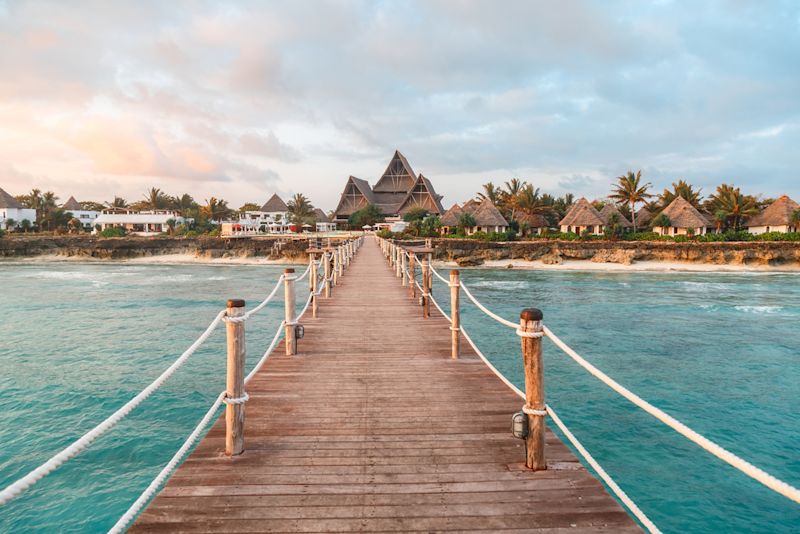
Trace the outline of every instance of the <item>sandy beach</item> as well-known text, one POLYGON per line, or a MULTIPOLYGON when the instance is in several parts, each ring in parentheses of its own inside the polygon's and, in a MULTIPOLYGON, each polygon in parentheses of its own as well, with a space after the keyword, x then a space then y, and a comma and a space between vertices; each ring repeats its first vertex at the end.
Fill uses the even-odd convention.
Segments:
POLYGON ((185 265, 189 264, 206 265, 290 265, 305 264, 305 262, 297 262, 286 259, 275 260, 259 257, 247 257, 233 256, 217 258, 200 257, 190 254, 166 254, 161 255, 124 259, 104 259, 80 256, 44 255, 32 257, 23 257, 0 260, 0 264, 23 263, 50 263, 54 262, 71 263, 100 263, 123 264, 154 265, 185 265))

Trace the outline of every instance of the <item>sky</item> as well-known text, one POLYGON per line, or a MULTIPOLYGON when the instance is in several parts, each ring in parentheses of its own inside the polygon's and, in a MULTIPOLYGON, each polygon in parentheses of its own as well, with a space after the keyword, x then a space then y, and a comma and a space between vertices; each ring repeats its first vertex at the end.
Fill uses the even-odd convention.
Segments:
POLYGON ((762 1, 473 1, 469 0, 252 2, 177 1, 0 1, 0 187, 15 195, 37 188, 55 191, 63 202, 72 194, 80 200, 142 199, 147 188, 158 187, 170 194, 191 193, 199 202, 216 195, 235 208, 246 202, 264 203, 274 191, 285 197, 301 191, 322 209, 334 209, 349 174, 376 182, 396 148, 406 155, 415 171, 429 176, 447 207, 472 197, 484 182, 523 178, 545 192, 599 198, 608 194, 615 177, 636 169, 658 190, 683 177, 710 194, 718 183, 735 183, 748 193, 800 195, 800 2, 762 1))

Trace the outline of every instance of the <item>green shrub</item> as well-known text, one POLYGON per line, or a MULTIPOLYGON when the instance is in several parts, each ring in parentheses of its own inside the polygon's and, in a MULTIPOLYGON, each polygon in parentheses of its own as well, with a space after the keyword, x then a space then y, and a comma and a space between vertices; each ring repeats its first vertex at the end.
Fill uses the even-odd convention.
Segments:
POLYGON ((0 238, 4 237, 5 236, 6 232, 4 229, 0 229, 0 238))
POLYGON ((126 235, 126 230, 121 227, 115 227, 111 228, 104 229, 99 233, 100 237, 106 238, 123 237, 126 235))

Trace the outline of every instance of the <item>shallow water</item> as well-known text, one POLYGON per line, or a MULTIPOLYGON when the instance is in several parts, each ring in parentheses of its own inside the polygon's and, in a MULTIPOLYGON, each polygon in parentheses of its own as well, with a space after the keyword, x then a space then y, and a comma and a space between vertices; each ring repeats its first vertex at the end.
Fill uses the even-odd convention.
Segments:
MULTIPOLYGON (((597 366, 650 401, 722 445, 790 483, 800 486, 800 418, 795 407, 800 393, 800 277, 788 274, 695 274, 543 272, 508 270, 469 270, 462 277, 482 301, 511 320, 526 306, 541 307, 550 328, 597 366)), ((5 486, 79 436, 123 404, 162 371, 197 337, 229 297, 241 297, 254 304, 270 290, 283 268, 276 266, 54 264, 0 264, 3 294, 0 315, 0 486, 5 486)), ((664 532, 795 532, 800 524, 800 508, 725 465, 617 396, 546 342, 545 353, 548 401, 623 488, 664 532)), ((161 389, 112 432, 0 511, 0 531, 33 530, 103 532, 111 526, 174 453, 224 385, 224 331, 220 328, 200 352, 161 389)), ((464 324, 495 364, 519 386, 522 380, 518 337, 464 304, 464 324)), ((267 346, 283 312, 278 301, 255 319, 263 328, 248 328, 248 359, 250 367, 267 346)), ((433 292, 446 302, 447 289, 439 283, 433 292)))

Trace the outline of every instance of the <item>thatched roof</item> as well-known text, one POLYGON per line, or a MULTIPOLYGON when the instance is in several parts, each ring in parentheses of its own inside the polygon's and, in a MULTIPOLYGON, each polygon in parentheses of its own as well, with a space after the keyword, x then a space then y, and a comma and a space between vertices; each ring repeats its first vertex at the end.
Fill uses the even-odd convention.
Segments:
POLYGON ((760 213, 752 217, 745 225, 749 227, 764 226, 774 226, 793 225, 792 218, 794 213, 800 209, 800 205, 785 194, 771 204, 760 213))
POLYGON ((331 222, 329 218, 322 209, 318 208, 314 209, 315 222, 320 223, 324 223, 331 222))
POLYGON ((411 189, 416 181, 416 175, 405 157, 397 150, 396 150, 385 171, 372 190, 376 193, 405 193, 411 189))
POLYGON ((469 201, 465 202, 463 206, 462 207, 465 212, 472 214, 477 210, 480 205, 480 202, 474 199, 470 199, 469 201))
POLYGON ((672 227, 685 228, 699 228, 709 226, 709 220, 701 213, 689 202, 681 196, 677 196, 670 205, 660 213, 666 215, 669 219, 672 227))
POLYGON ((444 213, 440 220, 442 226, 451 227, 455 227, 459 225, 460 219, 465 212, 458 204, 454 204, 451 208, 444 213))
POLYGON ((286 204, 277 194, 273 194, 271 198, 261 207, 261 212, 287 212, 288 208, 286 204))
POLYGON ((68 200, 62 207, 64 210, 71 211, 78 210, 82 210, 82 206, 80 204, 75 198, 74 196, 70 196, 68 200))
POLYGON ((632 227, 631 223, 619 210, 613 203, 610 202, 605 204, 603 208, 600 212, 600 214, 606 222, 606 224, 611 224, 611 220, 614 215, 618 216, 617 217, 617 222, 621 227, 628 228, 632 227))
POLYGON ((543 215, 539 214, 526 214, 524 213, 516 217, 517 222, 521 225, 526 225, 530 228, 546 228, 550 226, 549 222, 543 215))
POLYGON ((24 206, 17 201, 16 199, 1 188, 0 189, 0 208, 19 209, 24 209, 24 206))
POLYGON ((508 226, 508 223, 493 203, 488 200, 483 200, 472 214, 476 222, 476 226, 508 226))
POLYGON ((558 223, 562 226, 603 226, 607 223, 600 213, 590 204, 586 198, 581 198, 574 204, 564 218, 558 223))
POLYGON ((647 226, 653 217, 652 213, 646 208, 642 206, 636 213, 635 221, 636 220, 637 227, 643 227, 647 226))

